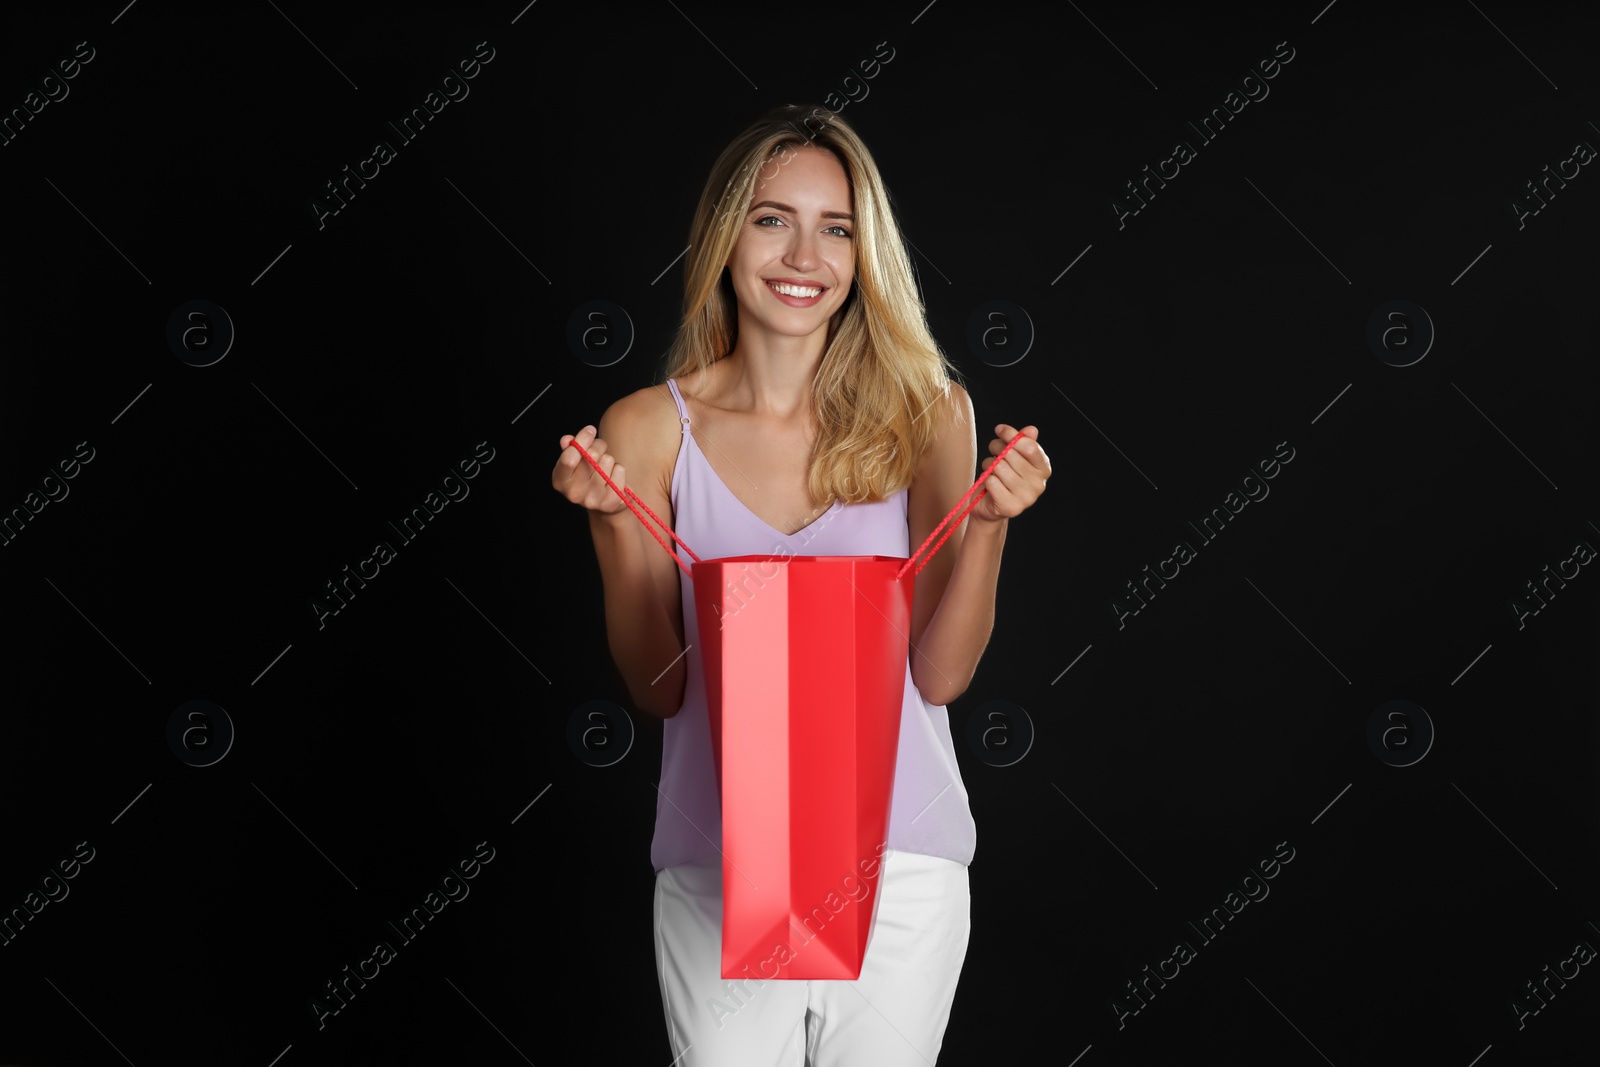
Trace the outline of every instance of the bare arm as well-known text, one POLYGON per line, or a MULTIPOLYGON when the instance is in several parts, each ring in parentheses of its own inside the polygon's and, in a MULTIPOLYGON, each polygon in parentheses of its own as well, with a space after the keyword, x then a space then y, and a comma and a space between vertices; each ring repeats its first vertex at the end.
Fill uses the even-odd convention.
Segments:
MULTIPOLYGON (((682 627, 679 567, 634 514, 576 450, 567 448, 562 455, 573 457, 593 484, 621 508, 610 514, 592 506, 603 497, 588 497, 590 529, 603 580, 605 625, 609 650, 637 709, 663 719, 673 717, 681 708, 687 673, 682 627)), ((619 486, 630 489, 669 524, 673 522, 670 500, 659 481, 662 421, 649 405, 661 402, 651 391, 641 391, 614 403, 601 418, 597 441, 603 452, 597 453, 582 433, 576 439, 605 467, 610 456, 617 465, 607 472, 619 486), (633 459, 638 482, 629 477, 627 459, 633 459)))
POLYGON ((680 711, 686 680, 686 670, 678 591, 674 589, 670 605, 660 591, 657 578, 651 574, 656 556, 667 563, 669 581, 676 583, 677 566, 630 511, 624 510, 619 517, 591 513, 591 530, 603 577, 605 622, 609 649, 637 708, 665 720, 680 711))
MULTIPOLYGON (((1052 471, 1049 459, 1039 444, 1037 427, 1014 428, 1002 425, 995 429, 1006 436, 990 440, 989 451, 997 460, 984 484, 984 494, 941 551, 918 575, 913 611, 913 680, 930 704, 947 705, 967 690, 993 631, 998 578, 1009 518, 1020 514, 1038 500, 1052 471), (998 455, 1013 443, 1016 447, 1001 461, 998 455)), ((946 431, 928 452, 912 489, 909 513, 913 551, 971 486, 976 456, 972 405, 966 391, 953 384, 946 431)))
MULTIPOLYGON (((916 577, 912 635, 912 677, 920 692, 934 706, 947 705, 966 692, 993 630, 996 594, 1006 523, 974 523, 970 516, 962 520, 938 552, 916 577)), ((922 462, 909 499, 910 546, 914 552, 973 484, 976 464, 975 422, 970 399, 962 387, 952 382, 950 403, 942 411, 942 431, 922 462)))

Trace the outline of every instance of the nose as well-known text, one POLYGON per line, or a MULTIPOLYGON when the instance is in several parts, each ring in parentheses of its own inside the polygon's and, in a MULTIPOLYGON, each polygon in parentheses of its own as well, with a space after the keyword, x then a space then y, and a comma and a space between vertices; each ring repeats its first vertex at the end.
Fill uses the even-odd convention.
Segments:
POLYGON ((813 270, 818 260, 817 249, 818 239, 815 234, 797 229, 790 243, 784 260, 786 264, 802 274, 813 270))

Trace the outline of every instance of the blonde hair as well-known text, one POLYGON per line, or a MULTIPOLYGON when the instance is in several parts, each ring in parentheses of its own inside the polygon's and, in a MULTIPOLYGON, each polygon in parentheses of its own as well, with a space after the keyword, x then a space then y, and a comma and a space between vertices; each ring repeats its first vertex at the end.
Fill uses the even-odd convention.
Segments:
POLYGON ((831 152, 842 166, 852 191, 855 284, 830 326, 827 346, 812 385, 811 404, 817 432, 808 461, 808 485, 814 501, 854 503, 883 500, 912 483, 922 456, 939 428, 932 414, 936 400, 947 399, 958 372, 933 338, 886 188, 871 154, 852 127, 830 110, 789 105, 772 110, 743 131, 722 152, 712 167, 693 219, 685 266, 684 315, 666 358, 662 381, 703 370, 732 352, 737 337, 737 303, 725 266, 737 240, 761 170, 781 152, 814 146, 831 152))

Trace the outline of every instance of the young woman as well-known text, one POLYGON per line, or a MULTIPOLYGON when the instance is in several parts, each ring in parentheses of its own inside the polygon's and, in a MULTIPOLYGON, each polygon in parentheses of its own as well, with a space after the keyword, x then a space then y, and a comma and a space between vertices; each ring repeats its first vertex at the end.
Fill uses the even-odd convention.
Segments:
POLYGON ((931 334, 884 184, 870 153, 850 126, 830 111, 792 107, 775 109, 735 138, 712 168, 693 221, 685 273, 685 313, 660 384, 612 403, 596 426, 561 437, 553 487, 586 509, 602 572, 608 645, 637 707, 664 719, 663 761, 653 845, 657 963, 669 1037, 681 1067, 926 1066, 937 1058, 967 948, 975 827, 955 756, 946 707, 966 690, 991 633, 1001 554, 1009 521, 1039 499, 1051 469, 1034 427, 996 426, 990 456, 1025 434, 985 481, 985 495, 916 578, 907 675, 887 842, 876 870, 879 896, 861 977, 854 981, 721 979, 721 822, 691 581, 572 443, 585 448, 619 489, 629 487, 704 559, 746 554, 911 556, 978 477, 973 406, 931 334))

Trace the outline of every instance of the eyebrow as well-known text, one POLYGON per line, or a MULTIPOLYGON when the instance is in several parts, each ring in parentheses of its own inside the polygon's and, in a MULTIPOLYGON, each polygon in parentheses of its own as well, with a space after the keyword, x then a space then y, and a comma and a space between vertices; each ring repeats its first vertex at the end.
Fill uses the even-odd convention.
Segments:
MULTIPOLYGON (((794 215, 799 215, 798 211, 791 206, 773 201, 762 201, 753 205, 750 210, 751 212, 764 207, 771 208, 794 215)), ((846 212, 822 212, 821 217, 828 219, 841 219, 854 222, 854 216, 846 212)))

